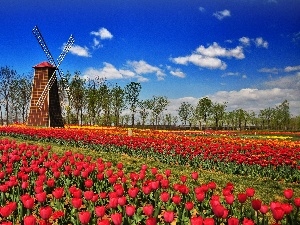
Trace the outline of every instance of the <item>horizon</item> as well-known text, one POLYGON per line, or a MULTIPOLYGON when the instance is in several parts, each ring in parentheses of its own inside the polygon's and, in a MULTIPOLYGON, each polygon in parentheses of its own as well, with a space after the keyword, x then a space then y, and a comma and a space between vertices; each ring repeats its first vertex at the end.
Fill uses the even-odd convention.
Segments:
POLYGON ((33 3, 27 0, 21 2, 13 0, 3 3, 0 12, 0 24, 3 31, 0 35, 1 50, 0 66, 8 66, 21 74, 32 74, 32 66, 48 60, 31 31, 34 26, 38 26, 54 59, 58 57, 70 35, 74 35, 75 43, 60 66, 64 73, 68 71, 72 74, 76 71, 80 71, 83 78, 106 78, 108 82, 115 83, 123 87, 132 81, 141 83, 142 89, 139 99, 149 99, 153 96, 165 96, 171 101, 168 111, 178 109, 182 101, 195 105, 200 98, 207 97, 214 102, 228 102, 227 110, 231 111, 240 108, 258 113, 260 109, 274 108, 285 100, 289 102, 291 115, 300 115, 300 0, 268 0, 258 1, 234 0, 225 2, 220 0, 211 1, 207 0, 202 1, 192 0, 141 1, 131 0, 124 1, 114 0, 100 2, 96 1, 83 2, 78 0, 72 2, 46 1, 33 3))

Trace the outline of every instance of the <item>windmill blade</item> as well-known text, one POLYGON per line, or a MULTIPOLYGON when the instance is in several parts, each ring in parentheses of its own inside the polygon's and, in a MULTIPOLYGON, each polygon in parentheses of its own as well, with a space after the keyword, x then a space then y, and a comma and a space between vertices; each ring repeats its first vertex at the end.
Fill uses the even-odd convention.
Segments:
POLYGON ((48 60, 53 66, 56 66, 56 64, 46 44, 37 26, 35 26, 32 31, 38 42, 42 48, 45 53, 48 60))
POLYGON ((58 66, 60 65, 64 58, 71 48, 75 41, 74 37, 72 36, 74 35, 71 35, 68 40, 68 41, 64 47, 64 48, 57 60, 58 66))
POLYGON ((45 87, 36 104, 40 109, 41 109, 46 97, 47 97, 48 92, 56 80, 56 79, 55 70, 47 83, 45 87))
MULTIPOLYGON (((68 53, 75 41, 73 35, 70 36, 63 50, 57 60, 57 66, 39 30, 37 26, 35 26, 32 31, 39 43, 45 53, 48 60, 53 66, 55 66, 58 71, 59 76, 62 80, 63 87, 66 91, 67 93, 70 97, 70 99, 72 99, 70 94, 69 91, 69 87, 65 80, 67 80, 66 79, 62 71, 58 69, 58 68, 62 62, 66 55, 68 53)), ((54 72, 47 83, 36 105, 40 108, 41 108, 46 97, 49 91, 56 80, 57 79, 55 71, 54 72)))

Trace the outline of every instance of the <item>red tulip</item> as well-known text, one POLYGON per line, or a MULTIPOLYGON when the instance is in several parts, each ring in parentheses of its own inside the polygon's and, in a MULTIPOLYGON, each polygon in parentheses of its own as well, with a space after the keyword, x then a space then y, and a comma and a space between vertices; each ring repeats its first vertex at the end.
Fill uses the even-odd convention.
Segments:
POLYGON ((54 220, 59 219, 59 218, 64 216, 64 212, 62 211, 55 211, 52 215, 52 219, 54 220))
POLYGON ((198 172, 192 172, 191 176, 193 180, 197 180, 198 178, 198 172))
POLYGON ((72 198, 71 202, 73 206, 74 207, 78 209, 82 206, 82 199, 80 198, 72 198))
POLYGON ((244 203, 247 199, 247 194, 243 193, 239 193, 237 196, 238 200, 240 203, 244 203))
POLYGON ((52 208, 49 206, 44 206, 46 207, 41 207, 40 210, 40 215, 42 219, 47 220, 51 217, 52 213, 52 208))
POLYGON ((293 209, 292 205, 289 204, 289 203, 285 203, 281 205, 281 207, 284 211, 286 215, 291 213, 293 209))
POLYGON ((125 211, 126 209, 126 215, 129 216, 133 216, 135 212, 135 206, 131 205, 127 205, 125 211))
POLYGON ((149 205, 145 205, 143 208, 143 212, 145 215, 150 217, 150 215, 151 217, 154 209, 152 205, 148 204, 149 205))
POLYGON ((157 168, 153 167, 152 169, 151 167, 151 173, 154 175, 158 174, 157 173, 157 168))
POLYGON ((152 189, 151 188, 151 187, 147 185, 148 186, 143 186, 142 189, 143 193, 146 195, 150 194, 152 189))
POLYGON ((227 195, 225 196, 225 200, 227 204, 232 205, 234 201, 234 195, 232 194, 227 195))
POLYGON ((113 221, 114 225, 121 225, 122 223, 122 214, 118 213, 115 213, 111 215, 112 223, 113 221))
POLYGON ((181 178, 180 179, 182 183, 185 183, 187 181, 187 177, 183 175, 179 177, 181 178))
POLYGON ((300 206, 300 197, 296 198, 295 197, 294 202, 295 206, 299 208, 300 206))
POLYGON ((251 202, 252 208, 257 211, 260 210, 262 204, 261 200, 257 199, 253 199, 251 202))
POLYGON ((212 181, 207 184, 208 188, 212 190, 216 189, 216 183, 212 181))
POLYGON ((167 202, 169 200, 170 196, 168 192, 162 192, 160 196, 161 201, 163 202, 167 202))
POLYGON ((28 216, 25 216, 24 219, 23 223, 24 221, 24 225, 36 225, 36 218, 32 215, 28 216))
POLYGON ((239 225, 239 219, 232 217, 228 219, 228 225, 239 225))
POLYGON ((164 219, 165 222, 170 223, 174 220, 174 212, 172 211, 165 211, 163 215, 164 219))
POLYGON ((62 197, 64 194, 64 188, 60 187, 58 187, 54 189, 52 193, 53 196, 57 199, 63 198, 62 197))
POLYGON ((93 198, 94 194, 94 192, 92 191, 85 191, 84 194, 85 199, 87 200, 91 200, 93 198))
POLYGON ((202 202, 205 198, 205 193, 201 191, 202 192, 196 193, 196 199, 200 202, 202 202))
POLYGON ((245 218, 244 217, 243 224, 244 225, 255 225, 255 224, 251 219, 245 218))
POLYGON ((48 179, 47 182, 47 186, 51 188, 53 188, 55 185, 55 181, 52 177, 51 179, 48 179))
POLYGON ((81 223, 82 224, 88 224, 90 220, 91 216, 91 213, 88 211, 82 211, 78 213, 79 219, 81 223))
POLYGON ((95 212, 97 217, 103 217, 105 214, 105 210, 106 210, 105 206, 96 206, 95 208, 95 212))
POLYGON ((87 179, 86 181, 85 179, 85 187, 87 188, 91 188, 93 185, 93 181, 91 179, 87 179))
POLYGON ((259 211, 263 214, 266 214, 267 213, 269 208, 268 207, 267 205, 261 205, 261 207, 259 211))
POLYGON ((214 225, 215 223, 214 219, 212 218, 207 218, 203 220, 203 225, 214 225))
POLYGON ((146 225, 156 225, 157 224, 156 219, 157 218, 149 217, 151 218, 147 218, 145 222, 146 225))
POLYGON ((200 216, 196 217, 193 217, 190 219, 191 225, 202 225, 203 223, 203 218, 200 216))
POLYGON ((179 195, 175 195, 172 197, 172 201, 177 205, 180 204, 181 200, 181 197, 179 195))
POLYGON ((97 225, 110 225, 110 221, 107 219, 103 219, 99 221, 98 221, 97 225))
POLYGON ((130 188, 128 190, 128 194, 131 198, 135 198, 137 195, 139 191, 139 188, 135 187, 130 188))
POLYGON ((284 191, 284 195, 287 199, 291 199, 293 196, 293 190, 291 189, 285 189, 284 191))
POLYGON ((253 197, 255 193, 255 189, 251 188, 247 188, 246 191, 246 195, 249 197, 253 197))
POLYGON ((0 224, 2 225, 13 225, 13 223, 9 221, 5 221, 0 224))
POLYGON ((284 210, 280 207, 276 207, 270 211, 272 211, 273 218, 277 221, 277 222, 283 219, 283 218, 285 214, 284 210))
POLYGON ((2 217, 8 217, 12 212, 12 210, 10 206, 8 205, 7 205, 3 207, 0 207, 0 213, 2 217))
POLYGON ((124 206, 126 204, 127 200, 125 196, 120 197, 118 199, 118 203, 120 206, 124 206))
POLYGON ((171 174, 171 170, 170 169, 166 169, 165 172, 166 177, 169 177, 171 174))
POLYGON ((212 206, 212 209, 215 216, 221 218, 223 217, 225 210, 225 209, 222 205, 218 204, 219 205, 212 206))
POLYGON ((41 203, 46 201, 47 196, 46 192, 42 191, 44 192, 42 192, 35 194, 35 196, 38 202, 42 202, 41 203))
POLYGON ((34 199, 29 195, 27 194, 25 194, 20 197, 20 198, 25 208, 30 209, 32 209, 34 205, 34 199))
POLYGON ((117 168, 120 170, 124 169, 123 168, 123 164, 124 163, 120 162, 117 164, 117 168))
POLYGON ((23 181, 21 185, 22 190, 23 189, 27 189, 29 185, 30 184, 26 181, 23 181))
POLYGON ((185 204, 185 208, 189 211, 193 209, 194 205, 193 202, 186 202, 185 204))
POLYGON ((108 207, 111 208, 116 208, 118 205, 118 198, 117 197, 113 197, 109 199, 108 207))

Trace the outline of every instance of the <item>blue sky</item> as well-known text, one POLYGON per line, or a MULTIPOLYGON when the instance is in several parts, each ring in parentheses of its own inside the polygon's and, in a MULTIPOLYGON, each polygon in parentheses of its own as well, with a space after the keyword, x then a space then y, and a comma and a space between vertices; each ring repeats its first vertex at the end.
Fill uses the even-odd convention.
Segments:
POLYGON ((60 1, 56 0, 48 1, 11 0, 2 2, 0 8, 0 66, 8 65, 21 74, 33 73, 31 67, 47 59, 32 33, 33 26, 38 26, 54 58, 58 57, 71 33, 75 38, 75 44, 60 66, 63 71, 80 71, 84 78, 104 77, 112 84, 116 83, 123 86, 133 81, 142 83, 141 99, 150 98, 154 95, 166 96, 171 102, 168 110, 175 111, 184 100, 196 105, 199 98, 207 96, 215 102, 228 102, 228 111, 239 108, 256 111, 270 107, 274 107, 287 99, 290 103, 291 112, 295 115, 300 115, 300 0, 134 0, 89 0, 85 1, 73 0, 60 1))

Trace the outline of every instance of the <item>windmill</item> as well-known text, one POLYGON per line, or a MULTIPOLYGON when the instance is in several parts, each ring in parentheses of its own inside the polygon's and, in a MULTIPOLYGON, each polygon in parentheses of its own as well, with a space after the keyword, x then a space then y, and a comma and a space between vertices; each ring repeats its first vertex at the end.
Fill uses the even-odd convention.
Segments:
POLYGON ((41 126, 60 127, 64 127, 61 111, 59 99, 57 80, 56 71, 57 71, 62 82, 63 90, 64 88, 70 97, 68 84, 66 83, 66 79, 63 73, 59 68, 64 58, 71 48, 75 41, 73 36, 71 35, 65 45, 63 50, 59 56, 56 62, 52 56, 37 26, 35 26, 32 31, 37 40, 45 54, 49 62, 43 62, 35 66, 34 65, 35 72, 32 90, 31 102, 29 116, 28 121, 28 125, 41 126))

